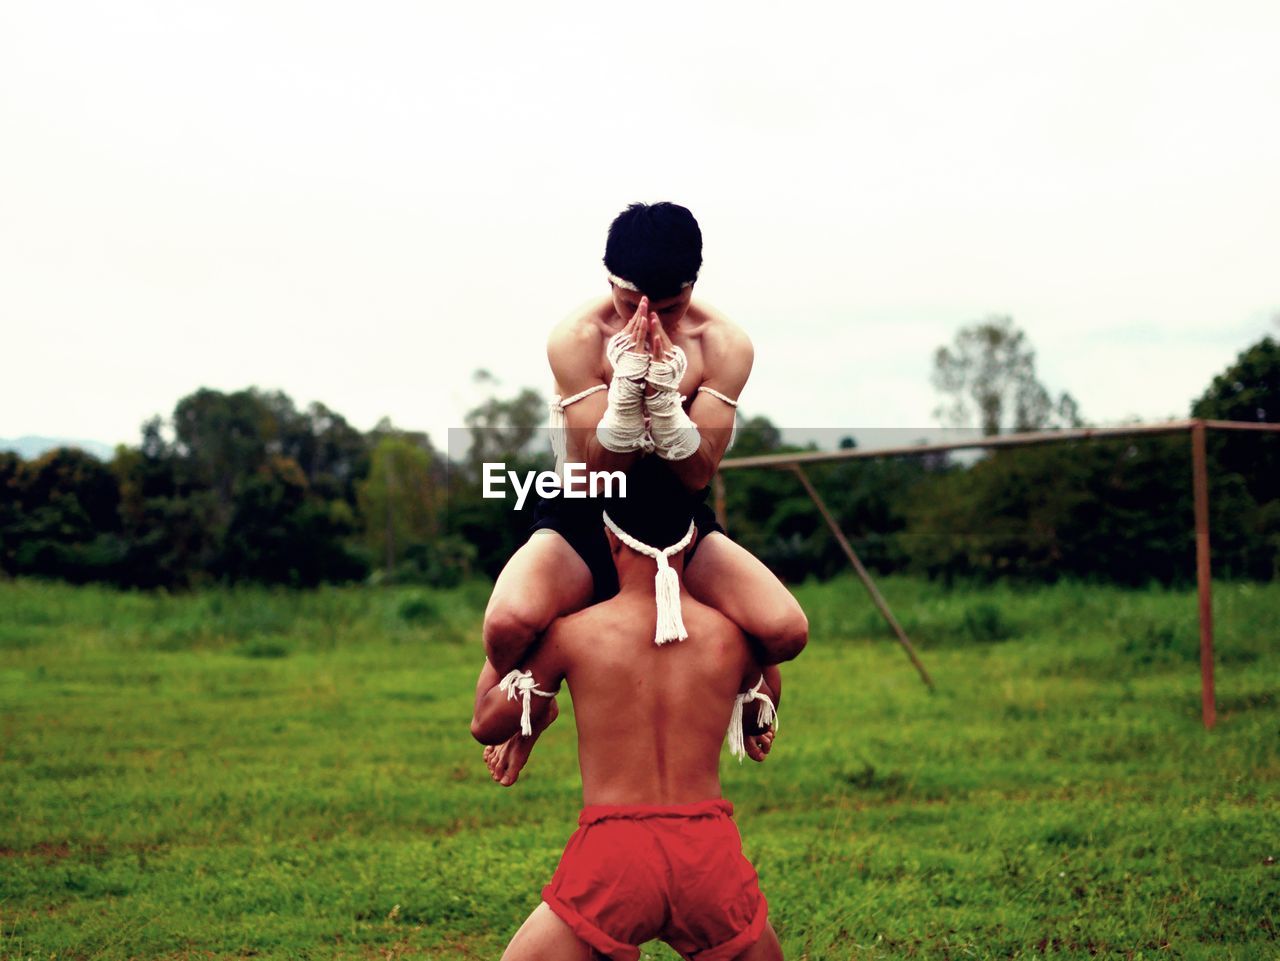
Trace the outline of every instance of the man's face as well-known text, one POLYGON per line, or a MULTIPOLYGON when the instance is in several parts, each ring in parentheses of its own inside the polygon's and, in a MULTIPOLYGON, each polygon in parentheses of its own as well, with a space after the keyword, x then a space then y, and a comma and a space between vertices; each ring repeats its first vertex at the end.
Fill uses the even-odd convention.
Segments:
MULTIPOLYGON (((693 286, 682 289, 677 296, 655 301, 651 299, 648 307, 649 313, 657 313, 665 329, 669 331, 676 327, 687 311, 692 297, 693 286)), ((635 313, 644 294, 611 284, 613 303, 618 316, 624 321, 629 321, 635 313)))

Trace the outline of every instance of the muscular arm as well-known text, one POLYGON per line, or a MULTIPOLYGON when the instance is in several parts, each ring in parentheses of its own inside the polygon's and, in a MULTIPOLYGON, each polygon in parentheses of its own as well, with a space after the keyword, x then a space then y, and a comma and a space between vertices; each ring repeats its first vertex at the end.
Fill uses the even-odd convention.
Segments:
MULTIPOLYGON (((737 409, 706 391, 697 391, 689 410, 690 419, 697 425, 701 440, 698 448, 689 458, 668 462, 689 490, 700 490, 708 485, 716 473, 730 441, 737 409)), ((752 344, 746 334, 735 327, 707 337, 703 343, 705 378, 702 385, 737 400, 750 374, 754 357, 752 344)))
MULTIPOLYGON (((501 744, 519 732, 523 705, 521 697, 511 698, 499 688, 502 677, 487 659, 478 679, 471 729, 472 736, 482 744, 501 744)), ((549 692, 558 692, 563 675, 556 627, 553 623, 533 652, 516 669, 531 671, 538 689, 549 692)), ((533 694, 530 703, 530 720, 535 732, 543 729, 553 721, 556 713, 555 699, 533 694)))

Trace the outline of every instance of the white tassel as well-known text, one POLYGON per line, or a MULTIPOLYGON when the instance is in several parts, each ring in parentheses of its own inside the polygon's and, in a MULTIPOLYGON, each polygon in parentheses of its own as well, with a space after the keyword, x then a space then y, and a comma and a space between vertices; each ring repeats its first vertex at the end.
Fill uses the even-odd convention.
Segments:
POLYGON ((730 753, 741 761, 746 754, 743 727, 743 709, 745 695, 739 694, 735 699, 728 730, 728 738, 730 753))
POLYGON ((682 640, 688 637, 682 618, 679 581, 677 573, 669 564, 665 554, 661 554, 657 559, 658 570, 655 579, 655 588, 657 611, 655 638, 655 643, 661 645, 674 640, 682 640))
POLYGON ((757 725, 769 729, 778 730, 778 717, 775 704, 769 696, 760 691, 764 681, 763 675, 754 687, 736 696, 728 731, 728 740, 731 754, 737 757, 741 763, 746 753, 743 725, 743 708, 749 701, 760 701, 757 712, 757 725))
POLYGON ((566 420, 560 395, 555 395, 549 404, 550 412, 550 439, 557 469, 560 469, 567 459, 566 420))
POLYGON ((660 550, 638 540, 620 528, 605 511, 602 515, 605 524, 624 544, 637 552, 655 559, 657 563, 657 573, 655 579, 655 598, 657 610, 655 633, 655 643, 661 645, 673 640, 684 640, 688 635, 682 620, 679 580, 676 571, 670 567, 668 559, 686 548, 692 540, 696 527, 692 520, 686 534, 675 544, 660 550))
POLYGON ((521 725, 521 734, 527 737, 532 735, 531 716, 531 693, 544 697, 555 697, 554 693, 542 691, 537 688, 531 672, 514 669, 499 682, 499 689, 506 693, 508 700, 522 698, 521 725))
POLYGON ((756 698, 759 702, 757 714, 757 725, 763 728, 777 730, 778 724, 778 717, 776 707, 771 699, 762 693, 757 693, 756 698))

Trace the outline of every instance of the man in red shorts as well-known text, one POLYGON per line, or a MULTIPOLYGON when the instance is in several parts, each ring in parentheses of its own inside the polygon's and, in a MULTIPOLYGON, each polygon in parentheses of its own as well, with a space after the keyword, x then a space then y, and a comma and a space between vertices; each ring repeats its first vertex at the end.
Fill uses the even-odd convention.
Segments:
POLYGON ((782 957, 753 868, 743 854, 730 803, 722 797, 717 767, 727 728, 734 753, 761 759, 771 746, 780 679, 776 667, 762 667, 740 629, 724 615, 692 598, 681 582, 685 554, 697 534, 693 522, 696 500, 660 460, 644 459, 629 472, 626 497, 610 501, 602 515, 620 588, 615 597, 554 622, 530 655, 504 678, 487 662, 478 682, 472 733, 482 744, 499 745, 519 732, 531 738, 556 716, 554 696, 563 678, 573 694, 584 802, 579 824, 540 903, 509 944, 503 961, 562 959, 636 961, 641 943, 660 938, 690 961, 771 961, 782 957))

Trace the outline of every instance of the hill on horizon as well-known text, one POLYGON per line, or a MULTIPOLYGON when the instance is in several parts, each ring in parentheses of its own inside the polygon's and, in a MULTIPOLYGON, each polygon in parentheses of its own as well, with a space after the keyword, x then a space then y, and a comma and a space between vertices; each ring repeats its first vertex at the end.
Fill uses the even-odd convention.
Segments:
POLYGON ((114 456, 114 447, 98 441, 82 439, 56 438, 32 435, 27 435, 16 439, 0 438, 0 451, 13 451, 27 461, 38 457, 50 450, 60 447, 72 447, 81 449, 104 461, 109 460, 114 456))

